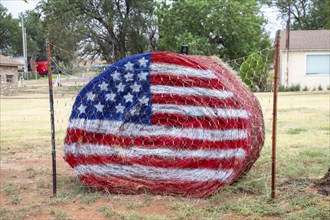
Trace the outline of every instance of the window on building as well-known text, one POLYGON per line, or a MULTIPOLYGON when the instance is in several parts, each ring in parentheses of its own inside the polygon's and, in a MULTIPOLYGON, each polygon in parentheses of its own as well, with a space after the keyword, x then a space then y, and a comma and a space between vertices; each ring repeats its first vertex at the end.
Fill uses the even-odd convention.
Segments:
POLYGON ((306 57, 306 75, 325 74, 330 74, 330 54, 308 54, 306 57))
POLYGON ((6 82, 8 83, 12 83, 13 81, 14 75, 6 75, 6 82))

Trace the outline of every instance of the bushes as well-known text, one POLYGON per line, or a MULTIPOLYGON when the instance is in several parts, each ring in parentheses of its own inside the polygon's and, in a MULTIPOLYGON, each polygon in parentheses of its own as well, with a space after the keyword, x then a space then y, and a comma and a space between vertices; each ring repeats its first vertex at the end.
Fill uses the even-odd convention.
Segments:
POLYGON ((240 76, 242 80, 253 92, 260 91, 265 91, 267 87, 267 83, 268 71, 269 69, 267 65, 259 54, 251 54, 242 64, 240 68, 240 76))
POLYGON ((284 85, 279 85, 279 87, 278 91, 281 92, 289 92, 300 91, 301 89, 301 88, 300 84, 292 84, 292 85, 288 87, 282 86, 284 85))
MULTIPOLYGON (((279 90, 277 91, 284 92, 303 91, 318 91, 316 90, 320 91, 323 91, 323 87, 320 85, 317 87, 315 87, 315 86, 311 89, 306 86, 304 86, 301 90, 301 88, 300 84, 292 84, 292 85, 288 87, 282 86, 284 85, 279 85, 279 90)), ((330 90, 330 86, 329 87, 328 85, 327 90, 330 90)))

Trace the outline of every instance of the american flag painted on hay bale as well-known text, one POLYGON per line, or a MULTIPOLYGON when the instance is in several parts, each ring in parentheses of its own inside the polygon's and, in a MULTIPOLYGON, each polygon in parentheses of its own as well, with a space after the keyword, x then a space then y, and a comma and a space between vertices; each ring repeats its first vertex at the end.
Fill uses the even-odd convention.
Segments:
POLYGON ((210 195, 224 185, 231 183, 249 170, 258 157, 264 141, 264 130, 262 113, 257 99, 236 77, 229 68, 206 57, 180 55, 168 52, 155 52, 136 55, 118 61, 87 84, 78 95, 74 104, 68 125, 64 148, 66 161, 73 167, 76 174, 85 185, 118 193, 134 193, 149 192, 157 194, 177 194, 198 197, 210 195))

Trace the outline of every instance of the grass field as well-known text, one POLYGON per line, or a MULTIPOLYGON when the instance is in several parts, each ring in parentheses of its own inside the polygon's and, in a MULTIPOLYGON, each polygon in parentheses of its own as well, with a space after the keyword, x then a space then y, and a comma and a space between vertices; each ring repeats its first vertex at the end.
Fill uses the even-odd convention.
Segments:
POLYGON ((0 219, 330 219, 330 198, 317 193, 317 189, 313 184, 313 180, 322 178, 330 165, 329 157, 330 123, 329 105, 330 101, 329 91, 315 92, 279 93, 278 113, 277 154, 277 197, 274 201, 270 199, 271 155, 272 94, 268 93, 256 94, 261 102, 265 118, 266 132, 266 142, 259 159, 249 173, 237 183, 222 189, 212 197, 205 199, 195 199, 167 196, 156 196, 147 194, 139 195, 113 195, 106 192, 99 192, 82 186, 75 176, 72 169, 63 161, 63 140, 70 111, 77 91, 81 88, 79 84, 71 82, 71 86, 56 87, 54 100, 56 131, 58 194, 56 198, 52 198, 52 181, 50 127, 49 102, 47 88, 47 82, 35 80, 40 83, 22 88, 15 96, 1 96, 1 175, 0 184, 1 190, 0 219))

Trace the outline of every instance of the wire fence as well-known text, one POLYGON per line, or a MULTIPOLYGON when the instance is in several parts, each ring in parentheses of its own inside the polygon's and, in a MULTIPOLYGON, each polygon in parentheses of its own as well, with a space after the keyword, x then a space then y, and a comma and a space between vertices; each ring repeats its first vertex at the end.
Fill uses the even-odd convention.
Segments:
MULTIPOLYGON (((183 161, 182 167, 205 166, 212 163, 207 152, 193 150, 197 145, 191 145, 188 153, 190 138, 185 141, 180 141, 185 150, 180 149, 181 154, 172 157, 159 155, 165 150, 170 154, 176 154, 171 148, 158 150, 162 147, 174 146, 178 140, 186 137, 175 137, 161 146, 157 142, 164 143, 165 134, 156 139, 149 137, 137 146, 136 139, 131 139, 129 144, 119 144, 126 153, 117 152, 118 142, 124 142, 123 137, 107 142, 110 134, 104 134, 99 138, 98 143, 108 142, 110 153, 103 150, 103 144, 96 145, 99 149, 92 149, 89 144, 96 134, 92 132, 91 137, 81 145, 79 140, 90 133, 86 131, 78 138, 76 129, 70 129, 70 124, 74 120, 105 118, 119 120, 126 120, 125 123, 136 123, 144 126, 152 121, 157 125, 166 127, 165 132, 172 132, 169 128, 182 129, 189 133, 188 129, 209 129, 214 128, 222 133, 216 134, 225 138, 217 141, 224 146, 219 152, 211 152, 222 155, 212 166, 222 166, 236 171, 229 175, 224 172, 220 175, 221 179, 219 187, 227 180, 233 181, 248 171, 259 156, 260 150, 264 141, 263 121, 265 118, 266 130, 270 128, 272 116, 271 98, 270 94, 257 96, 257 98, 263 107, 263 113, 259 116, 258 101, 254 104, 253 95, 249 95, 249 90, 256 92, 267 92, 272 91, 273 63, 273 49, 265 49, 248 56, 229 61, 228 65, 235 71, 230 70, 226 65, 216 60, 218 67, 208 58, 203 58, 204 65, 209 62, 206 68, 210 68, 217 73, 218 85, 212 85, 215 81, 205 80, 204 76, 199 77, 189 76, 184 68, 176 79, 160 74, 152 76, 160 84, 137 92, 140 87, 145 89, 145 85, 136 83, 142 82, 139 73, 143 73, 148 62, 142 58, 126 62, 132 67, 141 69, 126 71, 126 66, 106 71, 101 76, 82 73, 68 74, 55 58, 51 58, 52 66, 57 69, 57 76, 54 80, 54 99, 56 131, 61 134, 66 133, 65 152, 63 156, 72 167, 78 167, 79 178, 87 185, 97 187, 105 187, 118 183, 114 188, 123 192, 127 191, 131 192, 133 187, 128 183, 121 183, 110 174, 109 179, 102 180, 103 185, 99 186, 95 176, 90 179, 85 179, 86 172, 90 178, 91 173, 85 169, 94 169, 89 163, 85 168, 81 160, 88 160, 92 157, 97 166, 103 165, 107 169, 111 169, 118 174, 119 170, 126 170, 122 167, 109 168, 109 163, 123 166, 124 161, 135 161, 138 165, 151 166, 156 168, 168 166, 172 169, 177 160, 187 157, 191 162, 183 161), (238 98, 232 100, 228 97, 221 97, 228 99, 225 103, 213 98, 200 99, 196 104, 196 96, 182 98, 180 95, 181 91, 168 95, 169 91, 156 92, 158 102, 163 99, 167 104, 153 104, 159 109, 153 109, 156 115, 144 122, 146 113, 142 111, 144 116, 134 116, 136 109, 144 103, 148 104, 151 98, 143 95, 166 87, 179 83, 180 88, 189 88, 202 82, 199 89, 185 92, 200 95, 200 89, 204 87, 215 90, 222 88, 227 90, 238 98), (246 134, 240 130, 242 128, 251 129, 250 133, 260 133, 255 136, 251 136, 250 144, 245 146, 256 148, 242 157, 241 152, 247 152, 245 148, 239 148, 240 141, 222 144, 227 140, 236 139, 241 141, 241 136, 246 134), (177 109, 163 110, 172 107, 179 102, 180 107, 193 105, 204 106, 203 110, 189 109, 177 109), (247 123, 246 116, 247 109, 257 115, 252 123, 247 123), (228 130, 228 125, 233 127, 237 134, 228 134, 234 137, 226 137, 224 130, 228 130), (152 148, 155 155, 143 155, 147 148, 152 148), (205 111, 214 112, 222 116, 204 115, 205 111), (198 119, 192 114, 201 114, 202 120, 198 119), (187 85, 186 80, 195 80, 191 85, 187 85), (204 160, 196 160, 196 152, 200 153, 199 157, 204 160), (241 80, 245 86, 235 83, 241 80), (133 157, 137 150, 142 151, 133 157), (94 157, 105 158, 99 161, 94 157), (110 76, 110 78, 104 81, 100 80, 110 76), (95 150, 94 154, 89 153, 83 154, 95 150), (87 87, 91 91, 83 91, 87 87), (179 112, 174 114, 169 113, 173 111, 179 112), (69 129, 65 129, 69 122, 69 129), (141 160, 136 159, 142 155, 141 160), (106 109, 112 109, 109 113, 106 109)), ((179 193, 188 194, 195 191, 200 185, 183 186, 181 182, 174 187, 166 189, 165 194, 179 193)), ((202 196, 214 192, 206 186, 214 186, 214 182, 206 179, 205 191, 197 196, 202 196)), ((150 170, 140 177, 143 180, 150 177, 155 170, 150 170)), ((146 186, 145 190, 158 193, 158 189, 146 186)), ((62 134, 56 141, 62 144, 64 139, 62 134)), ((133 170, 135 178, 142 170, 133 170)), ((199 178, 198 170, 190 174, 199 178)), ((151 72, 165 72, 155 68, 151 72)), ((53 50, 60 50, 57 46, 53 45, 53 50)), ((169 174, 164 171, 163 175, 169 178, 169 174)), ((88 126, 79 130, 89 130, 88 126)), ((201 143, 215 140, 202 140, 201 143)), ((195 74, 207 74, 207 71, 195 74)), ((134 127, 125 130, 139 129, 134 127)), ((119 132, 122 127, 113 133, 119 132)), ((123 136, 132 136, 137 134, 133 134, 123 136)), ((211 98, 217 96, 211 94, 211 98)), ((269 139, 269 133, 265 137, 269 139)))
MULTIPOLYGON (((133 194, 148 191, 158 193, 159 188, 152 178, 162 179, 161 186, 173 186, 165 189, 165 194, 177 194, 194 195, 198 197, 210 194, 215 195, 209 200, 197 200, 210 203, 202 207, 218 207, 211 212, 234 207, 229 211, 241 216, 250 216, 241 209, 237 209, 244 201, 248 210, 255 210, 256 216, 261 217, 277 215, 284 218, 305 213, 307 217, 312 209, 316 212, 315 216, 326 216, 324 209, 328 211, 327 200, 317 195, 314 185, 324 174, 328 168, 329 124, 329 98, 328 91, 307 91, 284 93, 279 93, 278 134, 273 136, 274 48, 269 48, 238 59, 228 61, 226 65, 213 57, 191 57, 203 61, 201 68, 195 73, 202 78, 197 81, 185 74, 175 76, 163 74, 157 65, 152 66, 154 75, 147 78, 153 81, 157 87, 153 89, 144 86, 144 58, 139 56, 135 61, 130 58, 114 69, 109 69, 104 76, 99 74, 103 69, 97 72, 85 71, 66 71, 65 66, 51 55, 52 67, 57 70, 53 75, 54 115, 58 169, 59 192, 58 197, 62 200, 67 199, 67 193, 78 194, 83 191, 73 191, 82 187, 76 176, 88 186, 107 188, 107 192, 128 193, 133 194), (126 124, 136 123, 145 127, 149 126, 148 121, 143 121, 146 117, 136 117, 136 113, 148 115, 149 110, 144 108, 150 102, 143 94, 150 90, 157 94, 156 109, 158 116, 150 119, 160 127, 176 127, 175 132, 168 129, 161 140, 155 141, 146 128, 145 139, 136 138, 136 132, 140 131, 138 126, 127 128, 126 124), (277 179, 278 199, 271 203, 267 202, 271 193, 272 136, 277 138, 278 146, 276 175, 277 179), (79 123, 88 114, 88 118, 111 117, 126 121, 121 124, 104 124, 86 126, 89 122, 79 123), (187 138, 195 138, 195 130, 216 127, 221 131, 232 130, 221 134, 201 133, 209 139, 201 142, 189 142, 187 138), (238 137, 248 138, 244 132, 248 129, 256 134, 251 137, 250 143, 255 143, 253 150, 247 151, 243 142, 236 144, 234 139, 238 137), (217 102, 216 98, 202 99, 197 96, 219 88, 228 92, 216 94, 228 102, 217 102), (194 88, 187 94, 194 94, 196 97, 181 97, 173 87, 190 87, 204 88, 204 90, 194 88), (191 105, 196 103, 206 106, 202 112, 191 108, 177 109, 172 106, 178 103, 182 105, 191 105), (229 181, 238 180, 233 184, 221 189, 213 182, 216 177, 229 181), (258 112, 258 102, 263 114, 256 113, 255 122, 249 124, 246 119, 246 112, 258 112), (263 148, 260 152, 260 124, 263 120, 265 136, 263 148), (122 181, 112 178, 98 179, 102 172, 119 175, 122 181), (217 149, 211 142, 225 141, 232 141, 221 149, 217 149), (129 131, 129 139, 114 137, 129 131), (99 135, 104 127, 109 128, 111 134, 99 135), (137 72, 124 71, 131 66, 128 62, 132 63, 137 72), (131 182, 149 186, 131 188, 131 182), (221 79, 216 84, 209 70, 221 79), (185 150, 172 147, 183 143, 185 150), (129 89, 122 91, 123 83, 128 83, 129 89), (181 183, 172 183, 170 178, 180 179, 181 183), (195 185, 196 179, 209 185, 195 185), (75 172, 64 162, 63 158, 74 167, 75 172), (148 168, 142 172, 150 174, 141 176, 141 167, 148 168), (116 184, 112 191, 108 187, 109 183, 116 184), (242 86, 232 82, 234 79, 242 82, 242 86), (239 96, 237 100, 231 100, 232 95, 239 96), (181 168, 180 172, 173 172, 167 168, 174 170, 181 168), (116 71, 121 73, 117 81, 116 71), (180 135, 179 139, 172 139, 176 135, 180 135), (221 139, 209 140, 215 137, 221 137, 221 139), (196 114, 200 119, 194 121, 196 114), (166 145, 168 149, 159 149, 166 145), (134 176, 134 180, 129 180, 130 176, 134 176), (219 190, 210 189, 210 185, 219 190), (116 99, 121 101, 114 105, 116 99), (111 112, 103 111, 111 108, 111 112), (92 129, 100 129, 95 133, 92 129)), ((25 181, 21 186, 23 190, 26 182, 32 183, 34 192, 37 185, 48 199, 50 192, 50 171, 40 163, 50 163, 48 83, 45 76, 37 79, 23 80, 25 86, 15 88, 15 92, 1 97, 1 135, 2 173, 11 172, 7 176, 12 182, 19 185, 19 178, 25 181), (17 165, 26 163, 28 168, 15 169, 17 165)), ((94 191, 85 190, 83 196, 94 191)), ((52 51, 61 50, 53 45, 52 51)))
MULTIPOLYGON (((158 178, 164 178, 160 185, 168 183, 167 178, 177 179, 176 175, 163 170, 164 166, 185 173, 190 169, 196 167, 195 171, 188 174, 196 179, 201 178, 205 182, 204 191, 199 190, 198 197, 207 195, 222 186, 224 182, 230 183, 247 173, 259 156, 264 140, 265 126, 266 130, 266 145, 270 146, 270 136, 272 117, 272 98, 271 94, 273 83, 273 49, 269 48, 223 64, 218 58, 191 57, 189 62, 199 62, 204 68, 190 69, 185 63, 171 70, 173 63, 168 63, 166 67, 158 66, 164 62, 153 64, 143 56, 138 59, 128 60, 121 66, 106 70, 102 74, 83 72, 74 72, 68 73, 62 63, 57 60, 55 56, 50 56, 53 73, 53 82, 55 134, 57 146, 64 146, 65 151, 60 153, 75 170, 79 177, 86 185, 106 188, 114 183, 119 183, 114 188, 120 192, 129 192, 136 193, 128 182, 123 183, 112 177, 121 170, 125 171, 127 164, 135 163, 140 166, 154 168, 145 172, 144 176, 139 176, 144 170, 133 170, 134 181, 137 175, 142 180, 153 178, 159 182, 158 178), (122 121, 133 126, 124 129, 131 132, 113 140, 106 131, 97 141, 93 149, 90 144, 99 132, 90 130, 89 126, 76 129, 72 122, 98 120, 107 118, 111 121, 122 121), (145 129, 150 124, 155 124, 156 129, 161 129, 155 133, 164 132, 158 139, 144 134, 145 140, 130 138, 129 143, 125 143, 125 137, 135 137, 134 129, 145 129), (102 180, 102 186, 96 180, 99 173, 90 178, 93 167, 103 165, 107 169, 112 169, 109 179, 102 180), (224 167, 208 177, 200 177, 201 168, 213 168, 224 167), (147 78, 157 84, 152 86, 143 84, 147 78), (82 161, 95 161, 92 165, 85 165, 82 161), (152 177, 153 172, 160 172, 161 177, 152 177), (204 131, 213 129, 218 133, 208 133, 204 131), (143 76, 149 67, 150 75, 143 76), (116 163, 116 170, 108 165, 116 163), (255 98, 250 91, 259 93, 255 98), (110 148, 103 150, 105 142, 110 148), (145 96, 153 91, 153 97, 145 96), (176 137, 178 132, 183 132, 182 136, 176 137), (151 98, 155 103, 150 108, 151 98), (151 112, 155 112, 153 116, 146 116, 151 112), (197 133, 204 129, 199 138, 197 133), (216 76, 209 74, 210 69, 216 76), (193 106, 202 106, 201 110, 193 106), (123 150, 117 151, 118 145, 123 150), (215 158, 211 154, 219 154, 215 158), (166 138, 172 133, 172 138, 166 138), (90 136, 85 142, 80 142, 90 136), (85 179, 86 173, 90 179, 85 179), (160 154, 166 151, 165 156, 160 154), (233 170, 230 174, 225 172, 233 170), (214 140, 214 135, 219 137, 214 140), (99 162, 96 158, 102 158, 99 162), (219 186, 215 187, 215 181, 219 186), (158 171, 161 166, 162 172, 158 171)), ((187 182, 173 182, 167 190, 160 192, 156 185, 152 182, 146 184, 144 190, 157 193, 174 194, 193 194, 202 185, 193 183, 187 188, 187 182)), ((47 86, 44 79, 24 81, 26 88, 33 87, 37 93, 46 93, 39 86, 47 86)), ((68 54, 70 53, 52 44, 52 54, 68 54)), ((112 134, 122 133, 123 126, 119 126, 112 134)), ((129 178, 126 173, 121 173, 119 178, 129 178)), ((106 126, 116 128, 116 123, 106 126)), ((182 58, 172 57, 174 61, 182 58)), ((162 53, 160 56, 171 56, 162 53)))

